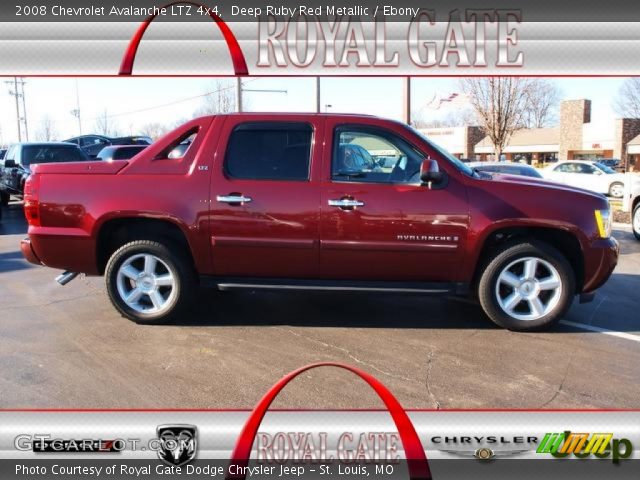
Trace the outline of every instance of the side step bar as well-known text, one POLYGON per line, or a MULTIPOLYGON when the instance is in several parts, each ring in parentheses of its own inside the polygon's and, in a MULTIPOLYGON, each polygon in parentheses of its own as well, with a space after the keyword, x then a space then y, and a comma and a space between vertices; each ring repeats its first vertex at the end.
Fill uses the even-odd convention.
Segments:
POLYGON ((337 292, 341 291, 403 293, 432 294, 466 295, 468 291, 468 285, 461 283, 400 282, 356 281, 347 280, 337 281, 297 279, 247 278, 228 278, 207 276, 202 279, 203 284, 216 287, 220 290, 224 291, 241 289, 262 290, 296 290, 329 291, 337 292))

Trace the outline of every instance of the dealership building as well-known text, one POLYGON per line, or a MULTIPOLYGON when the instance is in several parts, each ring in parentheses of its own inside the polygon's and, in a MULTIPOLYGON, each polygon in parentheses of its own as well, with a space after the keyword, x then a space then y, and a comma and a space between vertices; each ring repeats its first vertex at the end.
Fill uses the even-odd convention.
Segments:
MULTIPOLYGON (((640 171, 640 119, 618 118, 607 124, 591 124, 591 101, 584 99, 562 101, 560 107, 559 126, 519 130, 513 135, 503 152, 503 160, 520 161, 535 165, 558 160, 581 159, 616 158, 627 164, 630 170, 640 171)), ((420 130, 432 140, 459 158, 475 160, 495 160, 495 150, 491 141, 478 126, 446 128, 425 128, 420 130)))

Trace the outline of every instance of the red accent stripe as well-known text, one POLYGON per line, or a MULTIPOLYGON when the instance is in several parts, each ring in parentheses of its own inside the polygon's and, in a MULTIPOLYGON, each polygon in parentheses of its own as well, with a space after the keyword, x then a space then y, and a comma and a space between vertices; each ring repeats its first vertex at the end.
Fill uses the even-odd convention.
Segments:
MULTIPOLYGON (((210 12, 209 15, 219 28, 227 44, 234 68, 235 76, 241 76, 248 75, 248 67, 244 55, 234 34, 226 24, 217 14, 210 12)), ((119 73, 120 76, 128 76, 132 75, 133 67, 139 45, 148 27, 158 15, 150 15, 140 26, 132 38, 123 57, 119 73)), ((167 8, 179 4, 188 4, 196 7, 209 8, 204 5, 196 2, 179 0, 165 5, 159 8, 167 8)))
MULTIPOLYGON (((231 464, 236 466, 235 471, 244 471, 249 461, 252 447, 262 421, 270 406, 277 396, 288 383, 302 373, 315 368, 326 366, 331 366, 347 370, 357 375, 372 387, 387 408, 395 424, 402 442, 408 464, 410 478, 414 480, 431 480, 431 475, 426 454, 416 431, 405 410, 389 390, 375 378, 367 373, 354 367, 334 362, 323 362, 305 366, 286 375, 269 390, 256 406, 247 420, 236 443, 231 458, 231 464)), ((228 474, 226 478, 230 480, 246 480, 246 475, 238 474, 234 475, 228 474)))

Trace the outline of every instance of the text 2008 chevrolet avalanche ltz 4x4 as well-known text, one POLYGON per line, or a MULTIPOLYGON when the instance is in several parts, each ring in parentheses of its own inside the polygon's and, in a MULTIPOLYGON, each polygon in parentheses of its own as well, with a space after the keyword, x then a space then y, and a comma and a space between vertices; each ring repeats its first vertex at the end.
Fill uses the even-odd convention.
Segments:
POLYGON ((212 281, 219 288, 334 289, 470 295, 477 298, 488 316, 498 325, 515 330, 530 330, 548 326, 566 312, 576 295, 587 302, 611 274, 617 262, 618 244, 611 236, 611 216, 607 200, 599 194, 530 178, 475 172, 407 125, 374 117, 358 115, 286 114, 232 114, 197 118, 160 139, 131 160, 37 165, 25 186, 25 210, 30 234, 22 243, 22 252, 30 262, 68 271, 58 279, 63 285, 77 273, 105 276, 109 297, 120 314, 139 323, 155 323, 181 317, 201 279, 212 281), (189 138, 190 147, 176 154, 175 148, 189 138))

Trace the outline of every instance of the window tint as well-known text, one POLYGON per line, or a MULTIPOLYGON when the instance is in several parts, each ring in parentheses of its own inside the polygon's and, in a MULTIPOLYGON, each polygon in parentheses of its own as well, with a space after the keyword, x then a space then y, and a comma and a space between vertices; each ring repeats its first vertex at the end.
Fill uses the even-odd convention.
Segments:
POLYGON ((363 127, 339 127, 336 131, 334 138, 334 150, 332 166, 332 179, 340 181, 370 182, 377 183, 419 183, 419 172, 424 156, 405 141, 389 132, 363 127))
POLYGON ((312 137, 312 129, 310 125, 302 123, 282 122, 258 122, 239 125, 233 131, 230 137, 225 159, 225 173, 231 177, 241 179, 272 180, 290 180, 301 181, 308 180, 312 137))
POLYGON ((113 159, 116 160, 129 159, 141 152, 145 148, 129 147, 125 147, 116 149, 113 155, 113 159))
POLYGON ((197 133, 193 133, 187 138, 183 140, 168 153, 168 158, 173 159, 180 158, 184 157, 184 156, 189 149, 191 145, 195 139, 197 133))
POLYGON ((70 162, 87 160, 86 156, 77 148, 58 145, 28 145, 23 147, 21 162, 22 165, 27 166, 32 164, 70 162))

